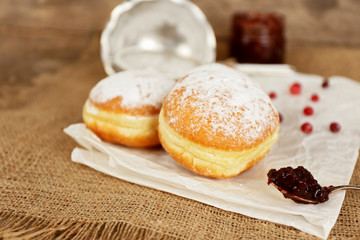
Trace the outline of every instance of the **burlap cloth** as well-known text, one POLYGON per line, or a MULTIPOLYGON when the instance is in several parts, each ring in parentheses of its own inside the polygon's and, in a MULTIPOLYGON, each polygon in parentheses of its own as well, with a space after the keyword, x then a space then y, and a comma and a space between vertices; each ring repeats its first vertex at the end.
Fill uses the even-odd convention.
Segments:
MULTIPOLYGON (((103 174, 80 164, 73 163, 69 157, 76 144, 72 139, 63 133, 63 128, 73 123, 81 122, 81 109, 90 89, 97 81, 105 76, 99 57, 96 54, 82 57, 78 62, 70 64, 53 74, 45 74, 34 79, 33 84, 18 89, 14 86, 13 91, 18 91, 15 98, 1 98, 0 106, 0 239, 46 239, 53 238, 98 239, 210 239, 314 239, 314 237, 293 228, 225 211, 194 201, 120 180, 103 174)), ((329 239, 360 239, 360 193, 348 191, 339 217, 329 239)), ((360 167, 358 163, 350 183, 360 185, 360 167)))

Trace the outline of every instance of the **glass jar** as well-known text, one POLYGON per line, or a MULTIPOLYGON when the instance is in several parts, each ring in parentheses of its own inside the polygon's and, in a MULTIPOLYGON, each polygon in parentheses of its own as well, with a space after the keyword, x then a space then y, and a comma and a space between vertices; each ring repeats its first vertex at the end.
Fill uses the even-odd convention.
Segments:
POLYGON ((271 13, 236 13, 233 18, 233 28, 231 46, 231 56, 235 58, 238 62, 245 63, 282 63, 284 60, 285 45, 284 32, 284 19, 282 15, 271 13))

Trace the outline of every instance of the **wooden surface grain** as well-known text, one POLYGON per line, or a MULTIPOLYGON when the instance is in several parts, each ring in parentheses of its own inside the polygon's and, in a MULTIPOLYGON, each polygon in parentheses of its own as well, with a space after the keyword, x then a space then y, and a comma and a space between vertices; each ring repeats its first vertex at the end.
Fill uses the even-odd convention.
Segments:
MULTIPOLYGON (((206 15, 213 27, 218 38, 222 41, 228 39, 231 33, 231 18, 235 12, 244 11, 259 11, 266 12, 273 11, 281 13, 285 15, 287 28, 286 35, 290 42, 298 42, 330 44, 355 45, 360 45, 360 30, 359 26, 360 18, 360 1, 356 0, 300 0, 296 1, 278 0, 257 1, 251 0, 192 0, 206 15)), ((2 0, 0 3, 0 25, 13 27, 16 26, 31 28, 37 28, 59 30, 75 30, 82 33, 87 32, 100 32, 103 28, 110 13, 113 8, 122 1, 117 0, 106 0, 102 1, 94 0, 29 0, 25 1, 21 0, 2 0)))
MULTIPOLYGON (((0 104, 3 97, 16 94, 13 85, 26 86, 32 86, 34 78, 40 74, 54 72, 69 64, 79 58, 87 47, 94 42, 98 44, 94 57, 99 58, 100 45, 99 41, 100 35, 112 9, 122 1, 110 0, 101 1, 93 0, 75 0, 71 1, 63 0, 1 0, 0 5, 0 104)), ((229 57, 230 26, 232 14, 238 11, 275 11, 283 13, 286 17, 286 34, 287 40, 286 63, 294 65, 299 71, 324 75, 342 75, 360 81, 359 65, 360 61, 360 29, 357 25, 360 21, 360 0, 320 0, 316 1, 306 0, 295 1, 275 0, 264 1, 242 0, 194 0, 193 2, 203 10, 215 31, 217 39, 217 57, 219 61, 229 57), (346 64, 339 64, 339 62, 346 62, 346 64)))

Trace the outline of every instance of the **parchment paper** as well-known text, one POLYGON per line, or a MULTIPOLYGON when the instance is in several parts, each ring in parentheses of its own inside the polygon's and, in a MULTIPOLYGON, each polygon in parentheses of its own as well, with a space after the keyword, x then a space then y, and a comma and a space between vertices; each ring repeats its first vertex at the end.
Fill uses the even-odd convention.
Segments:
POLYGON ((359 153, 360 141, 360 84, 347 78, 334 76, 330 78, 330 86, 326 88, 321 88, 322 76, 308 75, 293 72, 290 68, 285 65, 281 68, 262 67, 262 65, 239 65, 239 69, 248 73, 266 92, 275 91, 278 97, 272 101, 284 118, 280 126, 280 138, 267 156, 258 164, 249 170, 234 178, 221 180, 208 178, 197 175, 179 165, 162 148, 148 149, 142 149, 130 148, 104 142, 86 128, 83 123, 74 124, 68 127, 64 131, 83 147, 74 149, 70 158, 75 162, 83 164, 102 172, 124 180, 202 202, 222 209, 235 212, 249 216, 291 226, 324 239, 327 238, 338 217, 345 195, 344 191, 331 194, 328 202, 316 205, 303 205, 284 198, 281 193, 273 187, 267 185, 267 172, 272 168, 279 168, 287 166, 295 167, 302 165, 310 171, 322 186, 345 184, 349 183, 359 153), (302 84, 302 93, 297 96, 289 94, 289 86, 296 81, 302 84), (313 132, 307 135, 300 131, 300 125, 305 122, 310 122, 314 128, 313 132), (329 124, 334 121, 339 122, 342 128, 340 132, 335 134, 329 131, 329 124), (302 112, 306 105, 312 106, 314 110, 314 116, 305 116, 302 112), (320 96, 319 102, 313 102, 309 99, 314 92, 320 96))

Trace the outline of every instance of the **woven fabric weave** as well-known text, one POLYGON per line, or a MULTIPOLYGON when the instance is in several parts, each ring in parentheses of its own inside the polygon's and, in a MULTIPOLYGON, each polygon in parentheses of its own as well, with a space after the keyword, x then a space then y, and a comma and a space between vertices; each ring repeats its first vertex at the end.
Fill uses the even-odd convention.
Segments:
MULTIPOLYGON (((305 239, 315 239, 315 237, 292 228, 226 211, 194 201, 120 180, 103 174, 84 166, 71 162, 70 155, 76 143, 63 133, 63 128, 73 123, 81 122, 81 110, 90 90, 96 82, 105 76, 98 57, 83 58, 52 74, 44 74, 34 79, 33 84, 17 90, 16 98, 7 99, 3 98, 0 103, 0 239, 47 239, 51 238, 96 239, 100 238, 127 239, 305 239)), ((348 191, 339 218, 331 234, 329 239, 360 239, 359 212, 360 193, 348 191)), ((360 185, 360 163, 355 168, 351 183, 360 185)))

